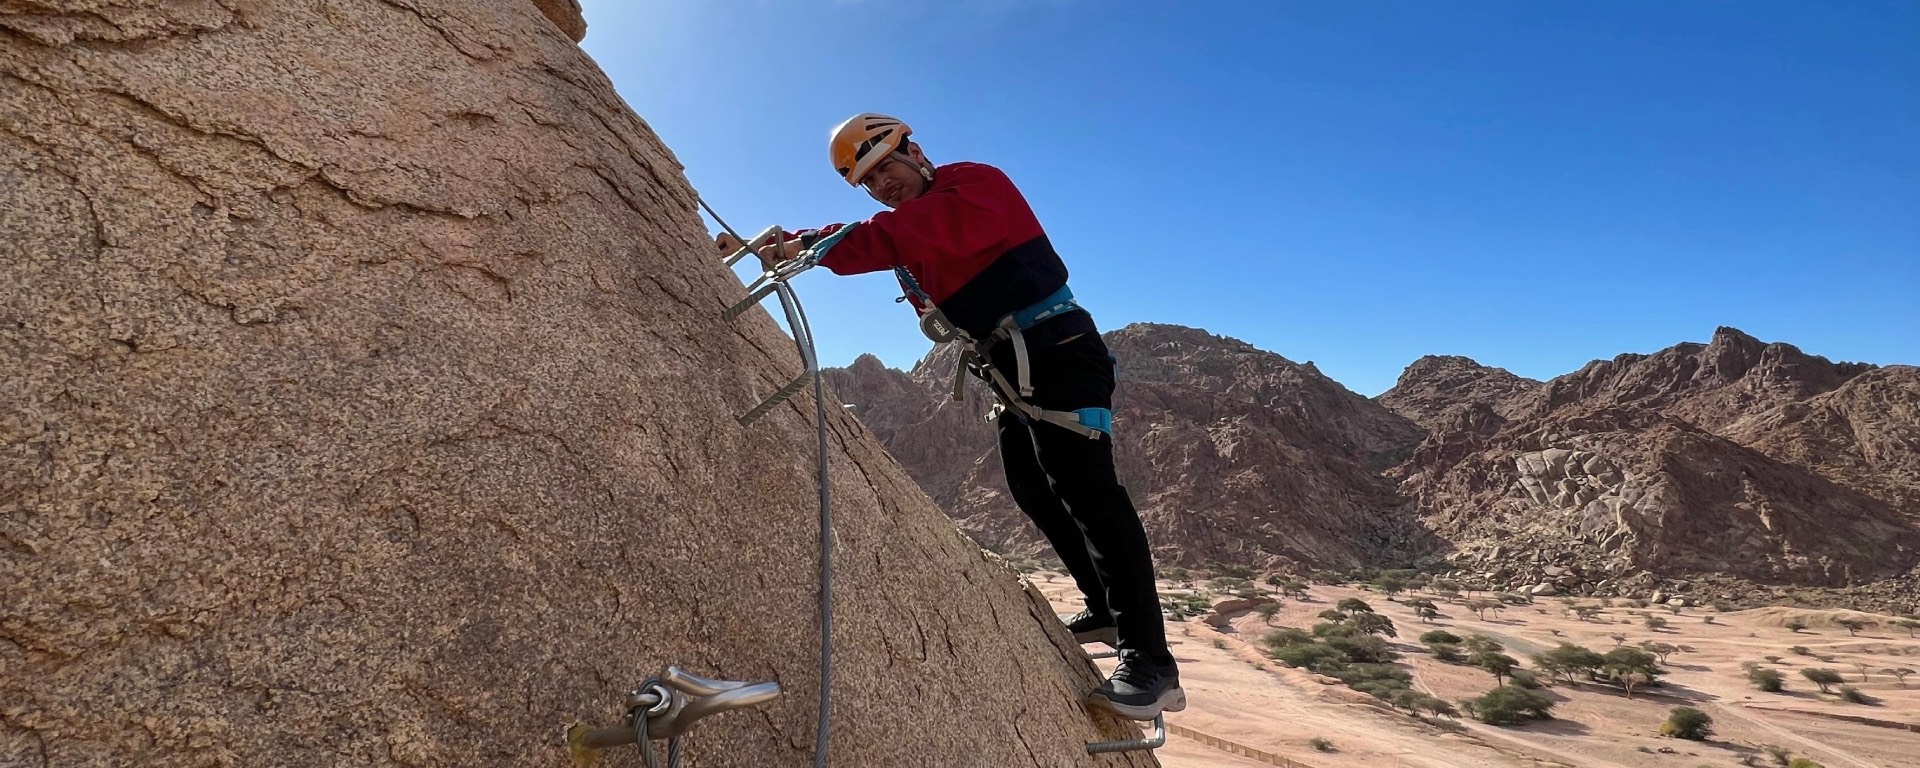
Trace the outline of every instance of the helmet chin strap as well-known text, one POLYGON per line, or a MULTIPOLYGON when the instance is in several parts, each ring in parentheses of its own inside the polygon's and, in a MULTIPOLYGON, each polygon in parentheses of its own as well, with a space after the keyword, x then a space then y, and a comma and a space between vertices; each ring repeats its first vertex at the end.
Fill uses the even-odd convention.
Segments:
POLYGON ((934 179, 934 173, 930 163, 915 160, 904 147, 895 151, 891 154, 904 162, 914 166, 925 183, 920 191, 922 195, 929 190, 934 179))

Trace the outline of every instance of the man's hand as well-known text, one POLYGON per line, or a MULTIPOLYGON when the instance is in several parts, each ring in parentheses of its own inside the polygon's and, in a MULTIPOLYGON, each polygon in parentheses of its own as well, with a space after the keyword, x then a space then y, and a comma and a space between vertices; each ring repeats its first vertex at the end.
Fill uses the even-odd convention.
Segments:
POLYGON ((763 246, 756 250, 765 271, 771 272, 780 264, 799 256, 804 249, 797 238, 763 246))
MULTIPOLYGON (((766 271, 771 271, 779 264, 797 257, 804 249, 797 238, 774 244, 764 245, 756 250, 756 254, 766 271)), ((715 236, 715 246, 722 256, 730 256, 745 245, 729 232, 721 232, 715 236)))

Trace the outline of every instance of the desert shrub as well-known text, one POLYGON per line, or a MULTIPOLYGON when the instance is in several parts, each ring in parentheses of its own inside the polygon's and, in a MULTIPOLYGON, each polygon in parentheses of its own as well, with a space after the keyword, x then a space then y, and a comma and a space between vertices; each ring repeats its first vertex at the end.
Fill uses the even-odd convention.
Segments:
POLYGON ((1399 656, 1383 638, 1370 635, 1361 635, 1352 637, 1329 637, 1324 640, 1325 645, 1343 652, 1354 662, 1373 663, 1384 663, 1396 660, 1399 656))
POLYGON ((1457 644, 1463 641, 1461 638, 1445 630, 1436 629, 1422 634, 1419 638, 1420 643, 1429 645, 1439 643, 1457 644))
POLYGON ((1712 718, 1700 710, 1688 707, 1678 707, 1671 710, 1669 717, 1659 729, 1662 736, 1698 741, 1708 739, 1712 734, 1712 718))
POLYGON ((1521 668, 1515 668, 1509 673, 1512 683, 1526 689, 1537 689, 1543 686, 1535 672, 1521 668))
POLYGON ((1810 759, 1797 757, 1792 759, 1787 768, 1824 768, 1822 765, 1810 759))
POLYGON ((1527 719, 1550 719, 1553 702, 1544 695, 1511 685, 1503 685, 1481 696, 1465 700, 1463 704, 1468 712, 1483 722, 1494 725, 1516 725, 1527 719))
POLYGON ((1458 711, 1453 705, 1442 699, 1430 696, 1425 696, 1420 699, 1417 706, 1439 716, 1452 717, 1457 716, 1458 711))
POLYGON ((1314 737, 1308 741, 1308 745, 1316 751, 1329 753, 1335 751, 1335 745, 1328 739, 1321 737, 1314 737))
POLYGON ((1793 617, 1783 624, 1786 628, 1796 633, 1801 632, 1807 628, 1806 622, 1802 619, 1798 617, 1793 617))
POLYGON ((1278 648, 1292 645, 1309 644, 1315 642, 1314 636, 1296 627, 1284 627, 1278 630, 1267 633, 1262 639, 1262 643, 1271 648, 1278 648))
POLYGON ((1288 666, 1326 673, 1336 670, 1345 666, 1348 660, 1344 653, 1317 643, 1308 643, 1283 646, 1269 651, 1270 655, 1276 660, 1288 666))
POLYGON ((1879 703, 1879 700, 1850 685, 1844 685, 1839 690, 1839 694, 1842 699, 1850 703, 1865 705, 1873 705, 1879 703))
POLYGON ((1780 692, 1784 690, 1784 678, 1777 670, 1756 667, 1748 671, 1748 679, 1755 685, 1758 690, 1765 692, 1780 692))

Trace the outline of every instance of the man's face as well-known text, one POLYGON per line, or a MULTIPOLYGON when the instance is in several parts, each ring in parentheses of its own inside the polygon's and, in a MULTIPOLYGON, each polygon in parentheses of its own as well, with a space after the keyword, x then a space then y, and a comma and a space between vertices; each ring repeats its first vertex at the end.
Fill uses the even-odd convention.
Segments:
POLYGON ((909 144, 907 153, 911 160, 903 159, 896 153, 885 158, 862 179, 861 186, 877 201, 890 208, 894 208, 923 194, 930 184, 921 174, 919 164, 925 162, 918 144, 909 144))

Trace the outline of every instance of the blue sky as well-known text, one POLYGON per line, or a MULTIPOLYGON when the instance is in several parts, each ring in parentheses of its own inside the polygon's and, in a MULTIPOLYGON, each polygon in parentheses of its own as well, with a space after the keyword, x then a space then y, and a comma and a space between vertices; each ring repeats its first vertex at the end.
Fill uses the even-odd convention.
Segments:
MULTIPOLYGON (((1022 189, 1072 271, 1072 285, 1105 330, 1140 321, 1194 325, 1308 362, 1360 394, 1378 394, 1421 354, 1458 354, 1542 380, 1593 360, 1707 339, 1722 324, 1839 360, 1920 364, 1920 2, 1534 1, 1118 2, 1071 0, 585 0, 588 52, 676 154, 696 188, 735 228, 804 227, 866 218, 878 205, 837 178, 826 159, 827 131, 852 113, 877 110, 907 119, 934 161, 972 160, 1001 166, 1022 189)), ((928 349, 889 274, 841 278, 822 271, 798 279, 826 364, 843 365, 864 351, 906 368, 928 349)))

